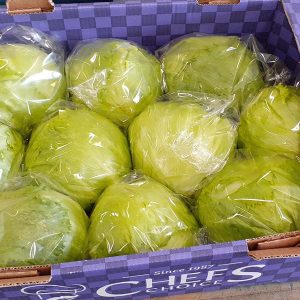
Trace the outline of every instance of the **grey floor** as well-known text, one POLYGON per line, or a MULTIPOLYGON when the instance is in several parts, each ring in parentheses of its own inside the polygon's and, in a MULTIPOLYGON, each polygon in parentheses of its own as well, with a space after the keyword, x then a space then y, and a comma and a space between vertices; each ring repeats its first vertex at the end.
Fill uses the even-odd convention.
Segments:
POLYGON ((296 283, 282 284, 275 284, 264 286, 251 287, 243 288, 238 288, 211 293, 206 293, 192 294, 173 297, 165 298, 156 298, 162 300, 170 299, 171 300, 230 300, 300 300, 300 282, 294 282, 296 283))

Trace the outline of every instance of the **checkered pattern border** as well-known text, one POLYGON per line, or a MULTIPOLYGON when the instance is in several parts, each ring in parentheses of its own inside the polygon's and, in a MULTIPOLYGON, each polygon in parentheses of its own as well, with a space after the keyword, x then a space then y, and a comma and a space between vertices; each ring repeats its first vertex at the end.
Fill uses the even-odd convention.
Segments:
POLYGON ((127 39, 134 41, 153 51, 176 37, 193 32, 198 32, 208 34, 245 35, 254 33, 260 42, 287 63, 289 67, 295 68, 295 61, 299 62, 299 56, 291 29, 282 7, 277 0, 253 1, 243 0, 237 5, 211 6, 207 5, 201 6, 195 4, 194 0, 156 0, 130 0, 112 3, 69 4, 57 5, 54 13, 30 15, 12 16, 7 15, 4 8, 0 9, 0 27, 4 27, 14 23, 35 27, 45 32, 50 33, 66 44, 69 49, 82 40, 111 37, 127 39))
MULTIPOLYGON (((34 27, 54 35, 71 48, 80 40, 111 37, 128 39, 137 42, 152 51, 173 39, 181 35, 194 32, 209 34, 226 34, 243 36, 253 32, 267 50, 283 59, 290 68, 294 69, 300 60, 294 36, 283 8, 282 4, 275 0, 254 1, 248 0, 241 0, 240 5, 228 6, 198 6, 191 0, 186 1, 180 0, 130 0, 125 3, 105 3, 58 5, 54 13, 48 14, 26 15, 13 17, 6 14, 4 8, 0 8, 0 27, 4 27, 15 23, 34 27)), ((232 276, 232 271, 239 267, 261 264, 266 266, 261 271, 263 275, 252 281, 239 283, 247 285, 300 280, 300 258, 293 258, 270 260, 258 262, 248 257, 245 241, 225 244, 211 245, 131 256, 76 262, 53 266, 53 277, 50 284, 54 285, 71 286, 82 283, 87 289, 81 293, 79 299, 102 299, 95 293, 101 286, 122 281, 138 281, 138 284, 131 284, 117 285, 109 291, 113 293, 137 293, 132 296, 123 299, 145 299, 156 296, 163 296, 228 288, 238 283, 229 281, 232 276), (184 270, 190 273, 202 269, 204 277, 208 270, 206 266, 211 266, 211 270, 226 268, 223 275, 217 277, 222 281, 221 285, 200 286, 160 290, 154 293, 146 293, 145 278, 149 277, 156 281, 166 280, 167 275, 157 273, 163 271, 172 271, 178 278, 181 272, 175 270, 184 270)), ((21 295, 20 287, 0 289, 0 299, 40 299, 36 296, 21 295)), ((290 17, 293 22, 294 20, 288 7, 292 7, 294 1, 288 0, 285 5, 290 17)), ((293 23, 294 32, 299 33, 296 23, 293 23)), ((47 299, 45 294, 42 299, 47 299)))
MULTIPOLYGON (((281 58, 290 69, 296 71, 298 74, 299 70, 300 54, 296 43, 295 36, 292 30, 288 19, 283 7, 282 3, 279 3, 274 15, 274 20, 271 32, 270 32, 268 40, 267 48, 270 53, 272 53, 281 58)), ((300 7, 300 2, 296 6, 300 7)))
POLYGON ((127 39, 134 41, 153 51, 176 37, 193 32, 198 32, 208 34, 237 35, 241 36, 254 33, 260 42, 268 49, 269 48, 292 68, 295 66, 295 61, 299 61, 299 54, 296 49, 294 37, 282 7, 277 0, 252 1, 241 0, 241 4, 216 6, 205 5, 201 6, 196 4, 194 0, 129 0, 110 3, 68 4, 57 5, 55 12, 46 14, 11 16, 7 15, 4 8, 0 8, 0 27, 4 27, 13 23, 31 26, 52 34, 67 45, 69 49, 82 40, 113 37, 127 39), (276 18, 274 22, 274 11, 276 18))
POLYGON ((254 32, 261 42, 265 42, 273 21, 273 15, 277 5, 277 1, 252 1, 242 0, 240 4, 232 6, 228 5, 222 6, 202 6, 196 5, 194 0, 177 1, 166 0, 152 1, 142 0, 142 5, 140 1, 126 1, 126 4, 117 2, 113 3, 73 4, 57 5, 55 13, 17 16, 12 17, 6 14, 4 9, 0 10, 0 26, 3 27, 15 23, 34 27, 48 33, 52 33, 67 44, 71 49, 79 40, 113 37, 130 39, 150 49, 154 50, 173 39, 184 34, 195 32, 210 34, 246 35, 254 32))
POLYGON ((299 49, 300 47, 300 2, 297 0, 283 0, 284 7, 292 28, 296 37, 297 37, 297 42, 299 49))
POLYGON ((211 291, 228 288, 235 286, 244 286, 283 282, 292 282, 300 279, 300 258, 285 258, 256 261, 248 256, 246 243, 241 241, 231 243, 199 246, 190 248, 157 252, 130 256, 123 256, 104 259, 67 263, 53 266, 51 282, 45 286, 38 286, 40 298, 36 295, 23 295, 20 291, 23 287, 5 288, 0 289, 0 299, 14 299, 18 300, 35 299, 49 299, 54 296, 67 295, 63 294, 42 295, 41 290, 54 288, 57 292, 57 286, 71 288, 79 285, 84 286, 85 290, 79 293, 78 299, 135 299, 135 300, 205 291, 211 291), (97 292, 101 287, 116 283, 116 285, 106 289, 106 292, 114 295, 127 294, 128 296, 121 297, 113 296, 109 298, 100 297, 97 292), (180 283, 182 274, 190 274, 190 280, 197 277, 198 283, 189 285, 180 283), (238 275, 237 269, 258 274, 253 280, 247 281, 251 275, 238 275), (200 282, 207 281, 208 271, 214 272, 215 279, 210 280, 211 284, 201 285, 200 282), (145 281, 151 277, 155 289, 147 289, 145 281), (174 284, 168 285, 169 276, 175 276, 174 284))
MULTIPOLYGON (((88 0, 76 0, 78 1, 74 0, 55 0, 53 1, 55 4, 68 3, 82 3, 99 2, 111 2, 114 0, 94 0, 96 1, 88 0)), ((4 5, 6 4, 6 0, 0 0, 0 5, 4 5)))

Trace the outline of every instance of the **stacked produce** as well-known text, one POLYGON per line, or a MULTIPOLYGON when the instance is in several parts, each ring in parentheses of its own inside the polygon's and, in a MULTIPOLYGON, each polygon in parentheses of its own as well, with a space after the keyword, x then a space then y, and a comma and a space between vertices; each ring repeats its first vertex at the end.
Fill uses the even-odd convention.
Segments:
POLYGON ((300 170, 299 166, 300 146, 300 91, 294 87, 268 81, 270 71, 266 77, 266 62, 259 61, 262 56, 253 51, 254 36, 246 42, 237 37, 191 35, 174 41, 157 51, 157 57, 131 42, 114 39, 104 39, 82 44, 75 48, 66 61, 61 46, 50 37, 33 29, 15 25, 0 33, 0 175, 1 253, 0 266, 11 266, 53 263, 194 246, 202 243, 200 231, 204 231, 210 242, 222 242, 256 237, 300 229, 300 170))
POLYGON ((64 72, 64 55, 63 48, 45 35, 40 32, 37 36, 35 30, 18 26, 20 27, 10 27, 2 32, 0 43, 0 121, 11 126, 25 135, 28 135, 34 126, 41 122, 48 108, 59 101, 65 99, 66 95, 66 86, 64 72), (27 43, 29 39, 32 43, 27 43))
POLYGON ((300 89, 293 87, 289 87, 282 85, 271 86, 264 88, 259 94, 244 111, 241 117, 241 122, 239 132, 239 142, 241 147, 248 149, 253 153, 262 154, 274 154, 279 153, 292 158, 299 156, 300 152, 300 140, 299 136, 300 126, 300 89))
POLYGON ((191 196, 198 190, 203 179, 221 170, 226 163, 236 145, 236 123, 228 116, 224 115, 223 106, 221 99, 200 94, 196 96, 182 93, 183 94, 169 94, 167 101, 158 102, 147 107, 132 123, 129 129, 129 137, 134 165, 136 169, 166 185, 177 193, 187 196, 191 196))
POLYGON ((24 153, 24 145, 22 137, 18 132, 6 125, 0 123, 0 183, 4 183, 7 179, 12 178, 18 174, 22 161, 24 153))
POLYGON ((0 199, 1 232, 0 247, 1 256, 0 261, 0 267, 12 266, 53 263, 57 263, 68 261, 80 260, 85 258, 85 247, 88 223, 88 218, 83 209, 74 201, 69 197, 47 188, 28 185, 23 187, 19 187, 15 190, 6 190, 1 192, 0 199))
POLYGON ((211 240, 221 242, 236 240, 269 235, 277 233, 299 230, 300 226, 300 192, 299 188, 300 174, 299 162, 279 155, 274 156, 260 156, 255 158, 243 157, 236 158, 231 162, 202 189, 197 197, 198 203, 198 213, 201 223, 206 226, 211 240))
POLYGON ((158 51, 160 55, 166 81, 167 91, 172 92, 180 91, 201 92, 219 96, 230 99, 234 98, 233 104, 242 107, 247 100, 255 95, 264 86, 263 75, 260 69, 259 63, 254 53, 248 49, 247 45, 237 37, 215 36, 200 36, 194 35, 172 42, 158 51))
POLYGON ((161 184, 149 178, 135 174, 131 174, 122 181, 111 186, 106 189, 99 199, 91 217, 91 224, 89 232, 89 253, 91 258, 103 257, 115 255, 122 255, 166 249, 185 247, 197 245, 197 234, 199 228, 197 222, 182 199, 167 188, 161 184))
POLYGON ((87 209, 94 203, 104 189, 123 175, 127 174, 131 168, 131 161, 127 141, 125 136, 118 127, 109 120, 102 116, 86 109, 61 109, 53 117, 42 123, 33 131, 27 150, 25 160, 25 167, 34 177, 38 177, 41 181, 46 183, 53 188, 69 196, 80 203, 83 208, 87 209))
POLYGON ((102 114, 116 123, 121 126, 127 127, 135 116, 139 114, 148 104, 155 102, 162 93, 162 74, 160 63, 156 58, 146 51, 133 43, 124 40, 110 39, 105 39, 90 43, 82 44, 75 49, 68 59, 66 65, 66 70, 68 81, 69 90, 72 97, 72 101, 76 102, 83 103, 92 110, 102 114))

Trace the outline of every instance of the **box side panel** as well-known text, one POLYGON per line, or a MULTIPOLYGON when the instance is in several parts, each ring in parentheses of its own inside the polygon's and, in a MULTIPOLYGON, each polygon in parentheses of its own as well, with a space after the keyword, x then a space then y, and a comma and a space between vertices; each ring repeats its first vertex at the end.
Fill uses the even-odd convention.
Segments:
POLYGON ((138 1, 129 1, 125 4, 114 3, 75 4, 57 5, 54 13, 44 14, 13 16, 7 15, 5 8, 0 8, 0 29, 14 23, 33 27, 52 34, 65 43, 67 48, 72 49, 79 41, 100 38, 122 38, 134 41, 153 51, 173 39, 185 34, 196 32, 207 34, 235 35, 242 36, 253 33, 267 50, 279 56, 290 68, 295 69, 295 62, 299 62, 299 53, 296 47, 296 43, 290 26, 281 4, 274 0, 256 1, 241 0, 241 4, 233 5, 211 6, 207 5, 201 6, 195 4, 194 0, 178 1, 166 0, 162 1, 153 1, 142 4, 138 1))
POLYGON ((298 47, 300 47, 300 2, 297 0, 283 0, 285 11, 291 24, 293 30, 297 40, 298 47))
MULTIPOLYGON (((300 258, 275 259, 256 262, 247 255, 245 242, 212 245, 125 257, 111 258, 103 260, 76 262, 54 266, 52 282, 46 285, 0 289, 0 299, 49 299, 56 297, 67 296, 71 299, 78 295, 80 299, 134 299, 145 299, 151 297, 172 295, 203 291, 210 291, 235 286, 294 281, 300 279, 300 258)), ((55 12, 51 14, 29 15, 11 17, 5 14, 4 9, 0 10, 0 28, 14 23, 32 26, 46 32, 54 34, 70 48, 80 40, 104 37, 126 38, 135 41, 152 50, 181 35, 193 32, 199 32, 207 34, 229 34, 242 35, 254 33, 266 48, 282 58, 291 66, 299 61, 299 54, 295 49, 295 41, 282 7, 277 5, 277 1, 249 1, 242 0, 239 6, 197 6, 191 1, 172 2, 168 1, 146 3, 142 6, 138 3, 128 5, 114 4, 66 5, 58 6, 55 12)))
MULTIPOLYGON (((299 73, 299 68, 300 56, 295 37, 292 30, 288 19, 283 7, 281 1, 278 6, 274 15, 274 22, 268 40, 267 47, 266 47, 269 52, 274 54, 282 59, 289 68, 296 73, 299 73)), ((297 6, 300 12, 300 3, 297 6)), ((291 21, 293 25, 295 25, 294 21, 291 21)))
POLYGON ((43 295, 43 299, 50 299, 54 297, 73 295, 75 290, 80 289, 80 299, 102 299, 106 298, 115 299, 144 299, 152 297, 195 292, 202 290, 217 290, 222 288, 222 283, 232 276, 232 270, 238 266, 247 266, 250 260, 245 241, 231 243, 199 246, 190 248, 157 252, 138 255, 116 257, 104 259, 69 263, 53 266, 52 274, 53 278, 49 284, 36 286, 5 288, 0 289, 0 299, 10 299, 14 297, 20 297, 17 299, 38 299, 34 297, 43 295), (195 282, 193 286, 187 282, 192 281, 192 277, 195 282))
POLYGON ((6 14, 4 9, 0 10, 0 28, 14 23, 32 26, 46 32, 54 34, 71 48, 79 41, 97 38, 125 38, 139 43, 151 50, 154 50, 178 36, 194 32, 199 32, 204 34, 243 35, 255 33, 259 40, 264 43, 271 28, 273 16, 277 1, 250 1, 242 0, 239 5, 209 6, 202 6, 196 5, 194 0, 182 1, 153 1, 142 4, 137 1, 125 4, 100 3, 75 5, 57 5, 55 12, 50 14, 25 15, 12 17, 6 14))
POLYGON ((0 289, 0 299, 76 299, 147 299, 156 297, 177 295, 205 291, 214 291, 237 286, 249 286, 269 283, 290 282, 300 280, 300 258, 285 258, 256 261, 247 255, 247 247, 244 241, 230 243, 202 246, 184 249, 157 252, 131 256, 126 256, 95 260, 67 263, 53 266, 52 281, 48 284, 35 286, 31 285, 22 287, 4 288, 0 289))

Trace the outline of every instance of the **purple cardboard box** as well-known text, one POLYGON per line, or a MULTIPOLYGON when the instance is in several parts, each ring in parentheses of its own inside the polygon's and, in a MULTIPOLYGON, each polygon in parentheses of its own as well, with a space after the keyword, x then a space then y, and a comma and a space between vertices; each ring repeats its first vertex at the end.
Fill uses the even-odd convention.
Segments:
MULTIPOLYGON (((295 281, 300 280, 300 247, 294 247, 300 243, 299 232, 277 237, 277 242, 267 240, 243 241, 221 244, 199 246, 190 248, 103 259, 68 263, 41 268, 35 267, 0 271, 0 299, 147 299, 153 297, 192 293, 203 291, 213 291, 232 287, 295 281), (7 278, 13 273, 15 278, 7 278), (281 248, 276 248, 279 243, 281 248)), ((135 0, 123 3, 68 4, 57 6, 54 13, 12 16, 7 15, 4 8, 0 8, 0 28, 14 23, 32 26, 56 36, 66 44, 69 49, 81 40, 112 37, 128 39, 141 44, 152 51, 173 39, 184 34, 195 32, 210 34, 241 35, 254 34, 268 51, 278 56, 295 72, 298 68, 300 56, 297 46, 300 42, 300 4, 298 0, 286 0, 282 3, 278 0, 241 0, 241 4, 213 6, 209 5, 199 6, 192 0, 185 1, 157 0, 157 2, 149 0, 135 0)))

